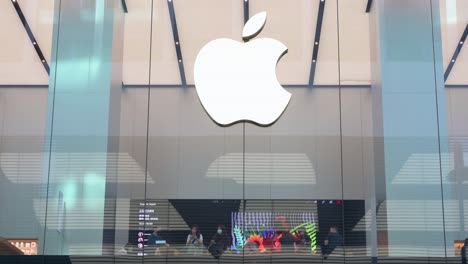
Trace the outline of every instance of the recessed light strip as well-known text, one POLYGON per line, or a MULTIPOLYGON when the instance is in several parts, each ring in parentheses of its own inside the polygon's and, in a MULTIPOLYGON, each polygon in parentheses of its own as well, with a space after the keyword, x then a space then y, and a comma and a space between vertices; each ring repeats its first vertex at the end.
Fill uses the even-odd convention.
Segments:
POLYGON ((367 2, 366 11, 364 12, 369 13, 371 10, 373 0, 372 2, 372 0, 368 0, 367 2))
POLYGON ((173 35, 174 43, 175 46, 178 63, 180 75, 182 86, 187 86, 183 61, 179 36, 177 26, 174 5, 172 0, 167 0, 170 18, 173 35))
POLYGON ((249 0, 242 0, 244 1, 243 5, 244 3, 244 24, 247 23, 248 19, 249 21, 249 0))
POLYGON ((319 4, 317 20, 316 26, 315 37, 313 45, 313 49, 312 60, 309 78, 309 86, 313 86, 314 82, 316 66, 317 62, 318 54, 319 49, 321 32, 323 20, 325 3, 325 0, 320 0, 319 4))
POLYGON ((17 0, 11 0, 12 3, 24 27, 33 46, 36 52, 48 75, 49 75, 50 69, 48 64, 38 44, 36 39, 33 34, 29 25, 21 9, 17 0))
POLYGON ((461 50, 463 46, 466 41, 468 34, 468 24, 467 24, 463 33, 458 43, 454 53, 448 65, 444 75, 444 81, 447 81, 448 78, 461 50))
POLYGON ((126 2, 126 0, 121 0, 121 3, 122 9, 124 13, 128 13, 128 8, 126 2))

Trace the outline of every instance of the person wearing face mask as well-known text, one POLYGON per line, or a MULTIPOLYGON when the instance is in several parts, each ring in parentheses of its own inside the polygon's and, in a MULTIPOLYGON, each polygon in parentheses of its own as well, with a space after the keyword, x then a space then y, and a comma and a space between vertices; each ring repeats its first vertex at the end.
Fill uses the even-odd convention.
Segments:
POLYGON ((229 239, 225 228, 224 225, 218 225, 216 234, 213 236, 208 247, 208 251, 217 259, 222 255, 227 248, 228 247, 229 239))

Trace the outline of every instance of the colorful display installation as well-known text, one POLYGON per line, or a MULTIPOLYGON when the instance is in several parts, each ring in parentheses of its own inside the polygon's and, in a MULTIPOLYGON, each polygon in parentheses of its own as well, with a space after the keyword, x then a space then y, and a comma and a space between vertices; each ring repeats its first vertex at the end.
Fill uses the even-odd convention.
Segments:
POLYGON ((247 244, 249 249, 255 246, 255 251, 262 253, 268 249, 278 251, 281 249, 281 238, 287 233, 297 240, 301 237, 299 230, 304 230, 310 240, 311 252, 315 253, 317 249, 316 244, 316 226, 313 212, 296 212, 292 213, 270 212, 233 212, 231 216, 232 218, 232 247, 239 252, 245 249, 247 244))
POLYGON ((245 240, 243 233, 238 226, 236 226, 232 229, 233 231, 233 240, 234 240, 232 244, 235 248, 237 250, 239 250, 243 248, 246 243, 245 240))
POLYGON ((304 223, 290 230, 290 233, 293 234, 297 233, 300 228, 305 228, 307 236, 309 237, 311 246, 311 252, 314 253, 316 252, 316 228, 315 223, 307 222, 309 223, 304 223))

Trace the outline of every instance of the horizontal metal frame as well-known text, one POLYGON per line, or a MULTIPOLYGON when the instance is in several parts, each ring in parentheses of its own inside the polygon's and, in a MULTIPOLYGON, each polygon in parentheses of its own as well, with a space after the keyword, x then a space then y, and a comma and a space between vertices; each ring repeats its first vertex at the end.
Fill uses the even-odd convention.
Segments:
MULTIPOLYGON (((284 88, 359 88, 370 89, 372 85, 366 84, 360 85, 354 84, 356 85, 340 85, 314 85, 313 86, 309 85, 283 85, 284 88)), ((187 87, 192 88, 196 87, 193 85, 189 85, 185 86, 180 84, 169 84, 165 85, 161 84, 155 84, 151 85, 143 84, 126 84, 128 85, 123 84, 121 88, 149 88, 147 87, 154 88, 182 88, 187 87)), ((48 88, 50 85, 40 84, 4 84, 0 86, 0 88, 48 88)), ((445 88, 451 88, 458 89, 456 88, 464 89, 468 89, 468 84, 450 84, 445 86, 445 88)))
POLYGON ((452 84, 450 85, 445 85, 445 88, 468 88, 468 84, 452 84))
MULTIPOLYGON (((371 88, 371 85, 319 85, 282 85, 282 87, 287 88, 367 88, 371 88)), ((156 84, 152 85, 138 84, 126 84, 128 85, 123 85, 123 88, 149 88, 147 87, 154 88, 185 88, 183 87, 191 88, 195 88, 195 85, 184 85, 176 84, 162 85, 156 84)))
POLYGON ((0 88, 47 88, 49 87, 48 83, 47 85, 43 84, 9 84, 2 84, 1 83, 0 88))

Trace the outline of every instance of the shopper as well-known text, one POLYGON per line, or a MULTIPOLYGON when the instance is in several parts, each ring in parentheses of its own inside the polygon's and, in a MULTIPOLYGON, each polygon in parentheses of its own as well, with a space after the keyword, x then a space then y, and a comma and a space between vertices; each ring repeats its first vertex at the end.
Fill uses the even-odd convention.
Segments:
POLYGON ((468 246, 468 238, 466 238, 464 244, 463 248, 462 246, 461 252, 462 264, 467 264, 467 261, 466 250, 468 246))
POLYGON ((217 259, 222 255, 227 248, 228 247, 229 239, 225 229, 224 225, 218 225, 217 230, 215 234, 212 238, 208 247, 208 251, 217 259))
POLYGON ((152 234, 148 237, 147 244, 148 252, 151 252, 153 249, 155 255, 163 255, 167 253, 170 246, 166 241, 159 233, 162 230, 159 228, 155 228, 152 234))
POLYGON ((337 246, 342 245, 342 238, 340 234, 339 235, 338 230, 336 226, 331 226, 328 234, 322 246, 322 254, 324 259, 327 259, 328 257, 334 250, 337 246))
POLYGON ((300 230, 296 231, 296 232, 294 235, 294 249, 296 253, 303 251, 306 251, 308 243, 309 244, 310 244, 310 240, 306 233, 306 232, 302 227, 300 230))
POLYGON ((196 225, 194 225, 191 230, 191 232, 187 237, 186 245, 188 254, 199 255, 202 253, 203 249, 203 237, 199 230, 199 227, 196 225))
POLYGON ((160 228, 156 228, 152 231, 154 232, 148 237, 147 244, 151 246, 156 245, 166 244, 166 242, 159 234, 159 233, 161 230, 160 228))

